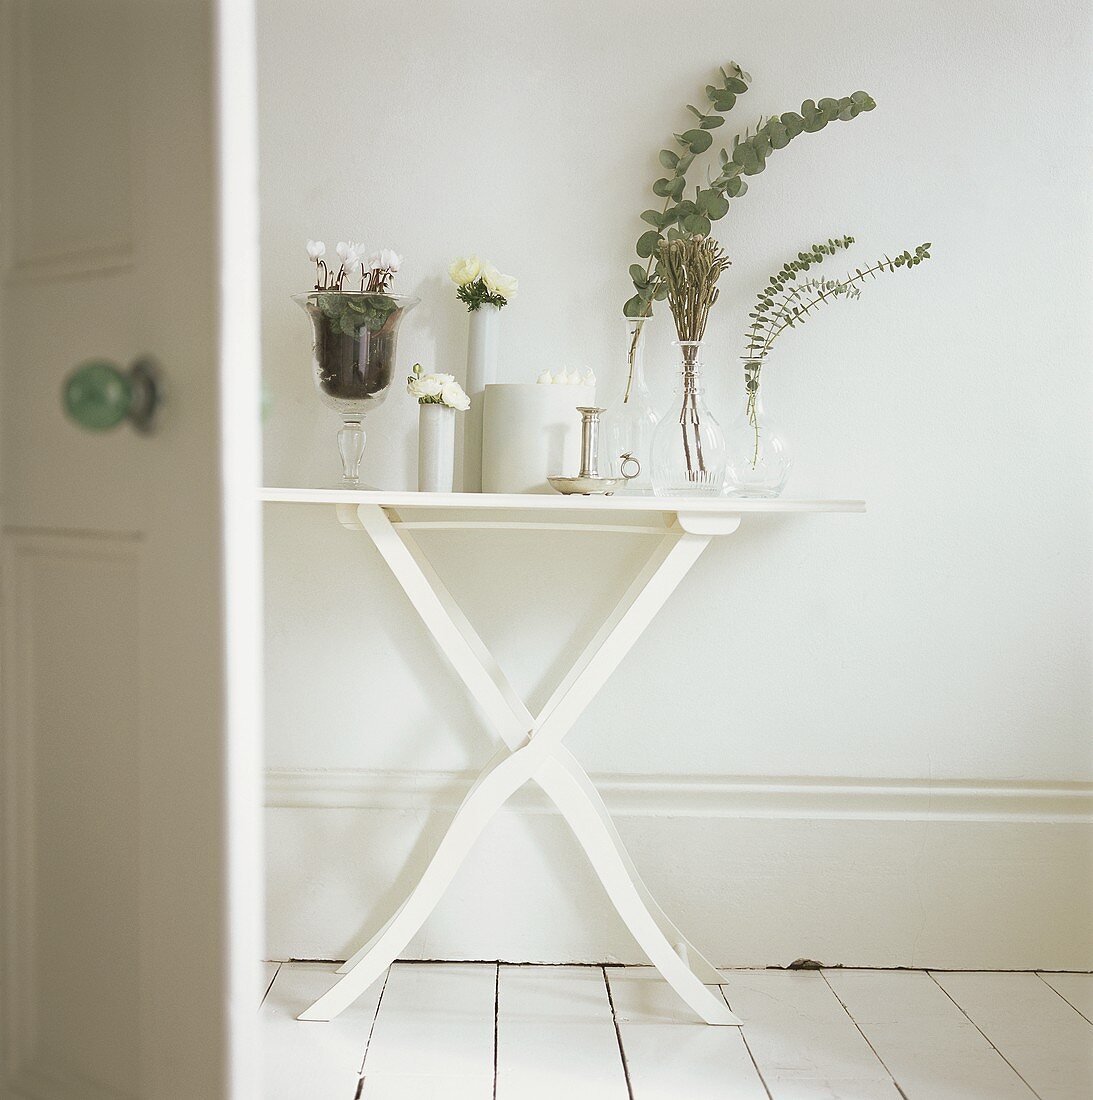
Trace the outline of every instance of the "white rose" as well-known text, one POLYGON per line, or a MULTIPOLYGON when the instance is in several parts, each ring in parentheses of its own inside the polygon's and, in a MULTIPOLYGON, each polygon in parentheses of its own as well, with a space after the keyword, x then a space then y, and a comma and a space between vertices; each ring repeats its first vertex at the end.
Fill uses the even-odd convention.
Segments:
POLYGON ((467 410, 470 405, 469 398, 460 385, 454 381, 444 383, 441 393, 442 402, 452 408, 461 411, 467 410))
POLYGON ((457 259, 450 265, 449 272, 452 281, 458 286, 465 286, 479 278, 481 271, 481 261, 473 255, 464 259, 457 259))
POLYGON ((325 242, 308 240, 306 245, 309 258, 313 261, 317 261, 325 256, 326 248, 325 242))
POLYGON ((443 384, 455 382, 455 375, 444 373, 434 373, 430 376, 443 384))

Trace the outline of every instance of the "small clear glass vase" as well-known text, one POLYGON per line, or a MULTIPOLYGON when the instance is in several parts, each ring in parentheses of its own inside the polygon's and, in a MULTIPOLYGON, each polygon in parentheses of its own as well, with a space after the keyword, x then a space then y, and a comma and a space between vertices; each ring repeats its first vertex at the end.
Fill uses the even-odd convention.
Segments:
POLYGON ((653 437, 659 418, 653 406, 644 375, 645 318, 625 318, 626 332, 626 382, 622 393, 608 408, 603 417, 605 475, 614 477, 623 476, 622 465, 626 464, 626 474, 633 474, 636 462, 638 471, 627 483, 626 492, 648 493, 651 489, 651 449, 653 437))
POLYGON ((789 442, 779 426, 771 419, 764 406, 760 382, 762 361, 749 359, 745 364, 745 393, 742 410, 729 427, 726 481, 729 494, 738 497, 762 499, 778 497, 782 493, 792 468, 793 456, 789 442))
POLYGON ((679 341, 681 367, 670 410, 659 421, 652 439, 652 485, 657 496, 691 496, 714 497, 722 494, 725 479, 726 443, 722 429, 707 405, 701 381, 701 341, 679 341))
POLYGON ((385 293, 329 291, 321 290, 292 297, 308 315, 312 328, 312 370, 317 390, 324 404, 341 414, 343 423, 337 435, 343 487, 352 488, 359 486, 359 470, 366 438, 362 423, 365 413, 380 406, 385 399, 394 379, 397 335, 402 319, 420 300, 385 293))

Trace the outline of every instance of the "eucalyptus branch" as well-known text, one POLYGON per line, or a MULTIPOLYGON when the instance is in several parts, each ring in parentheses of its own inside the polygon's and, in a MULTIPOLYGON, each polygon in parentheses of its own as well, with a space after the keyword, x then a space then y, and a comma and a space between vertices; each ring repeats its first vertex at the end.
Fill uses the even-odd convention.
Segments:
MULTIPOLYGON (((805 271, 816 261, 812 259, 813 253, 798 253, 798 260, 786 264, 757 297, 757 308, 751 313, 752 323, 746 333, 746 358, 762 360, 767 356, 777 338, 788 328, 795 327, 806 319, 817 306, 840 297, 858 298, 861 286, 867 278, 875 279, 879 273, 891 273, 901 268, 911 269, 930 257, 930 242, 918 245, 913 253, 906 250, 893 259, 887 255, 864 268, 858 268, 838 280, 811 279, 786 289, 800 272, 791 270, 796 263, 805 271)), ((854 240, 848 237, 835 242, 827 242, 844 248, 854 240)), ((833 253, 824 251, 822 259, 833 253)))
POLYGON ((748 315, 753 319, 748 334, 747 350, 752 354, 762 349, 765 336, 769 334, 772 318, 786 309, 804 291, 804 286, 800 284, 788 294, 786 288, 801 275, 835 254, 850 247, 855 242, 853 237, 845 236, 822 243, 813 244, 809 250, 797 253, 797 257, 785 262, 780 270, 770 277, 767 286, 758 294, 756 308, 748 315))
POLYGON ((847 121, 876 107, 871 95, 861 90, 836 100, 830 97, 802 102, 801 110, 759 119, 753 134, 750 128, 734 137, 731 148, 719 150, 720 172, 704 187, 696 186, 693 199, 684 198, 687 172, 696 157, 711 148, 713 138, 708 131, 723 124, 722 114, 734 107, 737 96, 747 90, 751 77, 734 64, 721 69, 722 87, 707 85, 706 92, 717 114, 705 114, 692 106, 687 107, 699 120, 699 127, 674 136, 683 152, 663 148, 658 156, 662 165, 672 173, 653 183, 653 193, 667 200, 663 210, 648 209, 640 216, 652 227, 639 237, 636 248, 639 257, 648 261, 645 267, 632 263, 630 273, 636 293, 625 303, 624 312, 628 317, 646 317, 652 314, 653 302, 664 299, 663 280, 656 259, 661 242, 691 235, 709 235, 713 222, 726 216, 731 201, 747 192, 746 176, 761 174, 771 151, 784 148, 801 133, 816 133, 834 120, 847 121))

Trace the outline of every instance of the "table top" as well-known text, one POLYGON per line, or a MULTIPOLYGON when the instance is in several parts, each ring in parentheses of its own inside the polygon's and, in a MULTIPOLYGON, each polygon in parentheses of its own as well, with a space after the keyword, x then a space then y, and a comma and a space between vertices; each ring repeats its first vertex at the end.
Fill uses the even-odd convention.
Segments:
POLYGON ((259 499, 268 502, 359 505, 368 504, 398 509, 459 510, 463 512, 519 511, 603 517, 619 513, 689 514, 715 516, 739 516, 747 514, 810 513, 861 513, 865 511, 865 501, 845 499, 798 499, 782 498, 757 500, 726 497, 661 497, 650 495, 589 496, 550 494, 426 493, 411 491, 384 491, 360 489, 263 487, 259 499))

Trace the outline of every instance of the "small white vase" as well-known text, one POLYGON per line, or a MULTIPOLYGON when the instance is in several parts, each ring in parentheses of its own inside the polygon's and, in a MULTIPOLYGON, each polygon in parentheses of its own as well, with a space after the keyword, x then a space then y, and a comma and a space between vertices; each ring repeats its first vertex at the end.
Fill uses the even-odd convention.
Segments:
POLYGON ((470 320, 467 368, 465 390, 472 404, 464 416, 463 445, 462 488, 464 492, 482 492, 482 455, 483 401, 485 386, 497 381, 500 307, 490 304, 484 304, 469 314, 470 320))
POLYGON ((455 432, 455 410, 447 405, 431 403, 421 403, 419 409, 418 491, 423 492, 450 493, 453 487, 455 432))

